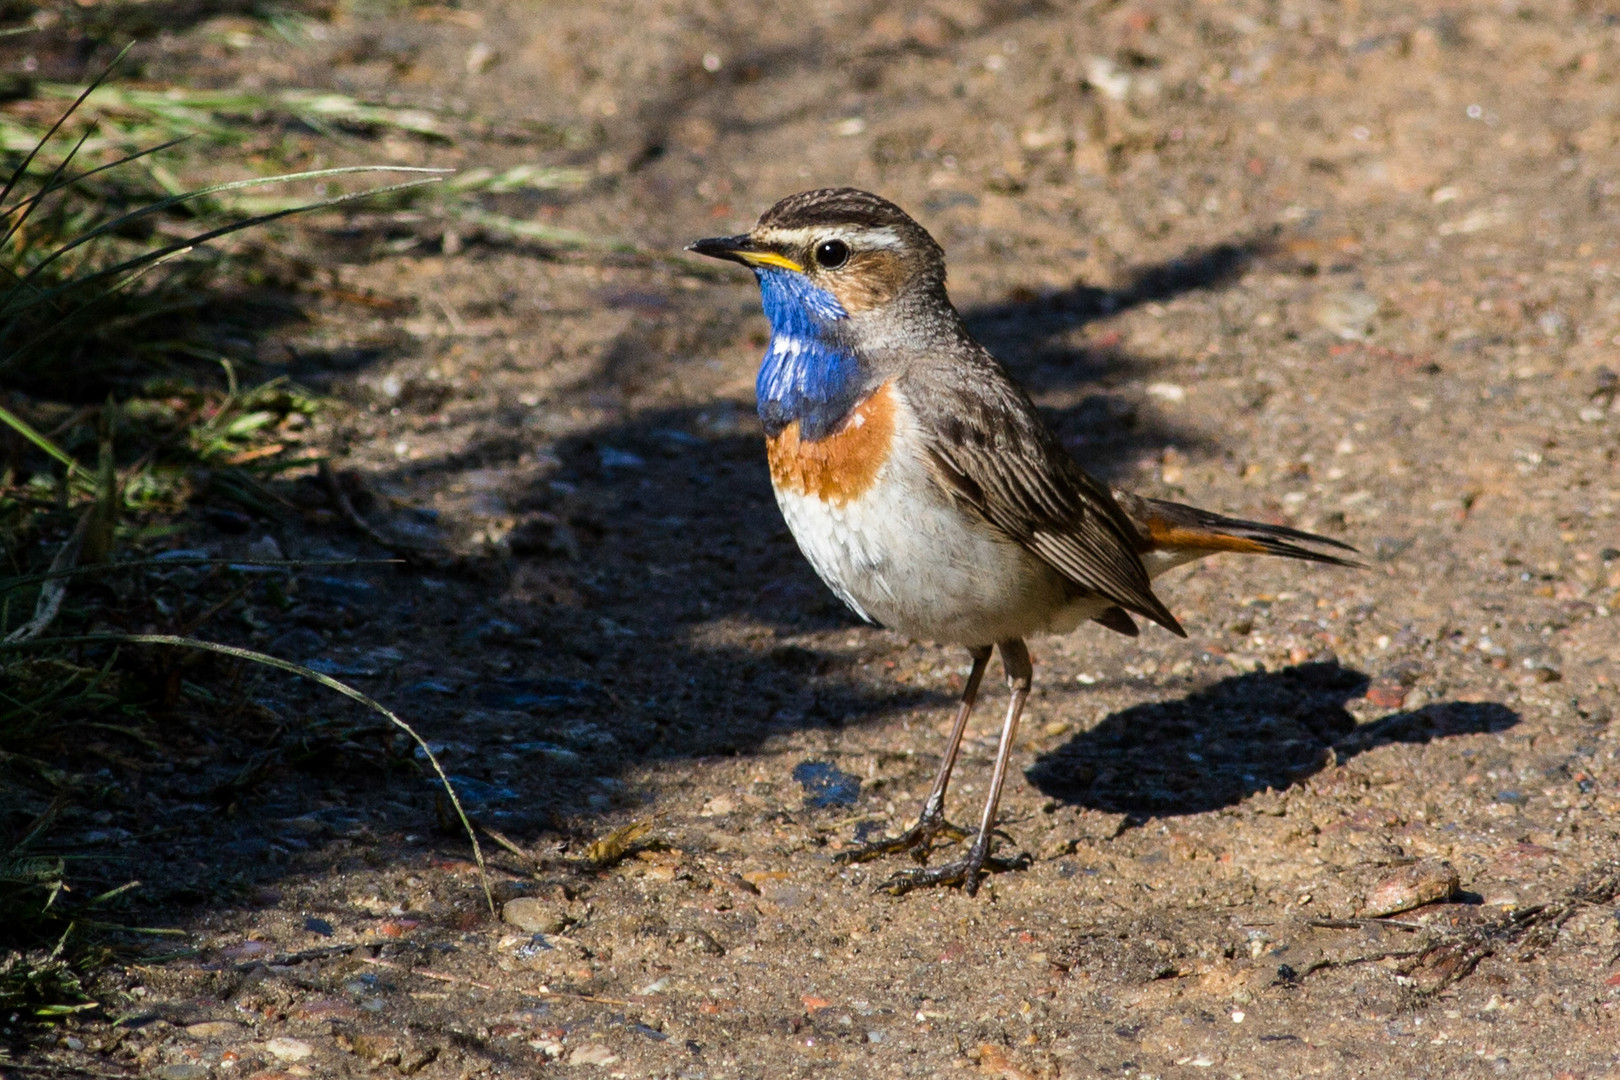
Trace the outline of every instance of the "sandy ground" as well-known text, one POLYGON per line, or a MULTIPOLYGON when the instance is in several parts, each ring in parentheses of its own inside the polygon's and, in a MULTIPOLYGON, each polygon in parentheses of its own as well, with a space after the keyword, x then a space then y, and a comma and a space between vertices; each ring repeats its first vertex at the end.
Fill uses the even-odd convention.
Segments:
MULTIPOLYGON (((461 567, 305 575, 291 608, 220 632, 295 659, 317 657, 422 727, 475 812, 520 851, 488 845, 504 922, 493 917, 429 783, 318 733, 356 718, 335 698, 266 678, 263 709, 290 731, 312 723, 309 753, 243 785, 227 814, 175 813, 252 764, 246 749, 200 749, 192 767, 127 779, 132 833, 171 824, 133 848, 157 919, 192 933, 200 953, 120 970, 104 989, 109 1014, 32 1051, 36 1067, 167 1078, 316 1076, 891 1077, 1620 1077, 1616 688, 1620 404, 1620 22, 1599 4, 1195 3, 475 3, 353 10, 282 37, 236 17, 207 20, 144 45, 152 75, 195 84, 313 85, 444 110, 465 130, 449 144, 390 139, 342 147, 339 157, 455 166, 569 165, 589 174, 579 189, 491 197, 491 211, 634 244, 638 252, 563 251, 452 220, 314 238, 308 323, 267 331, 256 347, 266 365, 340 397, 322 432, 377 527, 468 554, 461 567), (878 894, 885 865, 844 868, 832 856, 861 837, 909 824, 936 765, 967 657, 856 624, 805 567, 772 504, 750 389, 766 332, 750 278, 677 253, 691 238, 741 230, 781 195, 833 183, 869 187, 905 205, 948 249, 954 298, 1088 468, 1137 490, 1326 532, 1363 549, 1362 573, 1255 560, 1204 563, 1159 589, 1192 635, 1118 639, 1094 627, 1034 644, 1037 681, 1004 805, 1005 849, 1032 860, 979 893, 878 894), (591 840, 651 817, 645 848, 602 870, 585 862, 591 840)), ((200 524, 185 545, 235 554, 268 533, 289 556, 381 555, 324 510, 234 535, 200 524)), ((1005 692, 997 684, 974 719, 952 812, 971 821, 982 798, 1005 692)))

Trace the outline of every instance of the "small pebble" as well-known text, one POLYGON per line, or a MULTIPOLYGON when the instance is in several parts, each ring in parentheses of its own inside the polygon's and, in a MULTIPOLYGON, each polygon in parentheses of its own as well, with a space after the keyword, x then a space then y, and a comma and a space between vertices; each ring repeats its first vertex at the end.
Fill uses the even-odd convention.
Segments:
POLYGON ((224 958, 235 961, 245 960, 260 956, 272 951, 272 947, 269 943, 253 940, 247 940, 221 950, 221 954, 224 958))
POLYGON ((1378 917, 1396 914, 1427 904, 1449 899, 1459 891, 1459 878, 1456 869, 1449 863, 1442 860, 1428 859, 1398 869, 1382 878, 1369 894, 1360 914, 1369 917, 1378 917))
POLYGON ((279 1037, 269 1040, 265 1045, 266 1051, 279 1060, 287 1062, 293 1062, 305 1060, 313 1054, 313 1050, 310 1044, 301 1040, 288 1037, 279 1037))
POLYGON ((205 1080, 211 1073, 207 1066, 195 1063, 176 1063, 158 1067, 150 1075, 157 1080, 205 1080))
POLYGON ((373 1032, 356 1034, 348 1037, 345 1043, 341 1038, 338 1044, 363 1060, 374 1064, 384 1064, 396 1062, 401 1058, 401 1040, 393 1034, 373 1032))
POLYGON ((719 795, 707 800, 699 814, 704 817, 724 816, 733 812, 736 808, 736 801, 728 795, 719 795))
POLYGON ((568 1061, 569 1065, 593 1065, 604 1067, 615 1063, 620 1059, 608 1047, 599 1043, 592 1043, 577 1048, 569 1054, 568 1061))
POLYGON ((284 561, 286 557, 281 548, 273 536, 265 535, 247 547, 247 555, 257 561, 284 561))
POLYGON ((535 897, 521 897, 507 901, 502 908, 502 920, 526 933, 556 934, 569 924, 568 916, 552 903, 535 897))
POLYGON ((318 655, 327 646, 324 638, 315 630, 304 627, 299 627, 281 634, 269 643, 268 650, 272 655, 283 658, 300 660, 318 655))
POLYGON ((317 998, 297 1004, 288 1012, 292 1018, 300 1020, 337 1021, 352 1019, 358 1016, 355 1008, 347 1002, 337 998, 317 998))
POLYGON ((375 932, 380 936, 392 938, 400 938, 420 926, 420 921, 409 919, 398 919, 381 921, 375 928, 375 932))
POLYGON ((1401 707, 1405 701, 1407 692, 1405 688, 1395 683, 1377 682, 1367 689, 1366 698, 1369 703, 1380 708, 1396 709, 1401 707))
POLYGON ((1327 293, 1318 298, 1312 313, 1317 324, 1342 339, 1354 341, 1365 340, 1372 335, 1380 306, 1377 298, 1364 290, 1358 288, 1327 293))

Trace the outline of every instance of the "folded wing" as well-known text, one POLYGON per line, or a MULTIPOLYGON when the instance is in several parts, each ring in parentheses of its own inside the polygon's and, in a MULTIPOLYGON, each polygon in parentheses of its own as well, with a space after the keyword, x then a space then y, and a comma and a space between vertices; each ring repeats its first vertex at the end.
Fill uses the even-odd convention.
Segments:
POLYGON ((1186 637, 1178 621, 1153 593, 1149 577, 1138 553, 1138 532, 1107 489, 1086 474, 1044 426, 1026 397, 990 362, 960 373, 952 385, 931 387, 912 402, 929 444, 929 462, 936 481, 950 496, 1050 565, 1081 591, 1105 598, 1121 610, 1103 624, 1122 631, 1132 612, 1186 637))

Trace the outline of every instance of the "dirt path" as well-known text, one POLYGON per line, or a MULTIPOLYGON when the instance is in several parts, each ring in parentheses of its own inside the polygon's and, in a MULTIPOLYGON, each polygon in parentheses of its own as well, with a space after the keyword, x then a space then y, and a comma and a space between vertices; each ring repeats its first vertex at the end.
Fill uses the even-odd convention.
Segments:
MULTIPOLYGON (((491 197, 492 212, 633 243, 641 254, 547 248, 463 221, 331 249, 334 301, 260 344, 262 358, 351 402, 329 426, 335 452, 376 497, 360 507, 378 526, 474 555, 468 569, 349 573, 301 583, 293 612, 240 635, 287 656, 320 656, 428 732, 480 818, 533 856, 493 852, 499 898, 533 897, 504 925, 486 915, 461 842, 440 829, 433 790, 332 742, 221 817, 193 814, 138 853, 201 954, 127 971, 114 991, 129 1024, 86 1028, 36 1060, 175 1079, 211 1076, 928 1076, 959 1068, 996 1077, 1605 1077, 1620 1069, 1616 1038, 1617 707, 1620 300, 1620 25, 1593 5, 917 3, 624 3, 489 4, 344 14, 291 41, 219 18, 152 49, 152 70, 335 88, 482 117, 450 145, 397 141, 352 153, 455 166, 570 165, 589 172, 579 189, 491 197), (751 281, 670 255, 692 237, 739 230, 784 193, 835 182, 873 188, 907 206, 947 247, 955 298, 1088 467, 1141 490, 1324 531, 1362 547, 1372 566, 1361 574, 1255 561, 1203 564, 1160 590, 1192 635, 1118 639, 1094 629, 1036 644, 1037 683, 1004 813, 1011 846, 1033 860, 979 894, 874 895, 883 866, 843 869, 831 856, 860 835, 905 826, 929 783, 967 658, 855 625, 804 567, 771 502, 750 394, 765 329, 751 281), (590 840, 655 815, 650 847, 604 870, 584 865, 590 840), (1454 867, 1461 892, 1386 922, 1363 917, 1444 877, 1454 867)), ((975 722, 955 795, 977 806, 994 746, 998 688, 975 722)), ((276 532, 287 555, 380 555, 335 523, 276 532)), ((329 699, 270 680, 262 693, 286 723, 348 715, 329 699)), ((232 553, 257 538, 202 530, 187 544, 232 553)), ((154 779, 153 807, 212 777, 154 779)))

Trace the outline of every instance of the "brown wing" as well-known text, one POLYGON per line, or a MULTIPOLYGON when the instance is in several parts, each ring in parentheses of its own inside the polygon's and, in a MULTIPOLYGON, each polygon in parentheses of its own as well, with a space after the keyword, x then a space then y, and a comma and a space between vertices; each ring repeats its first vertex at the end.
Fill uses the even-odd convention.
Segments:
POLYGON ((951 497, 1041 558, 1081 590, 1104 598, 1126 611, 1139 614, 1182 636, 1187 636, 1175 618, 1155 595, 1139 555, 1136 530, 1106 489, 1086 474, 1050 433, 1027 398, 988 355, 979 351, 970 362, 952 366, 947 376, 938 369, 918 374, 924 385, 906 389, 906 396, 929 442, 930 463, 936 480, 951 497))

